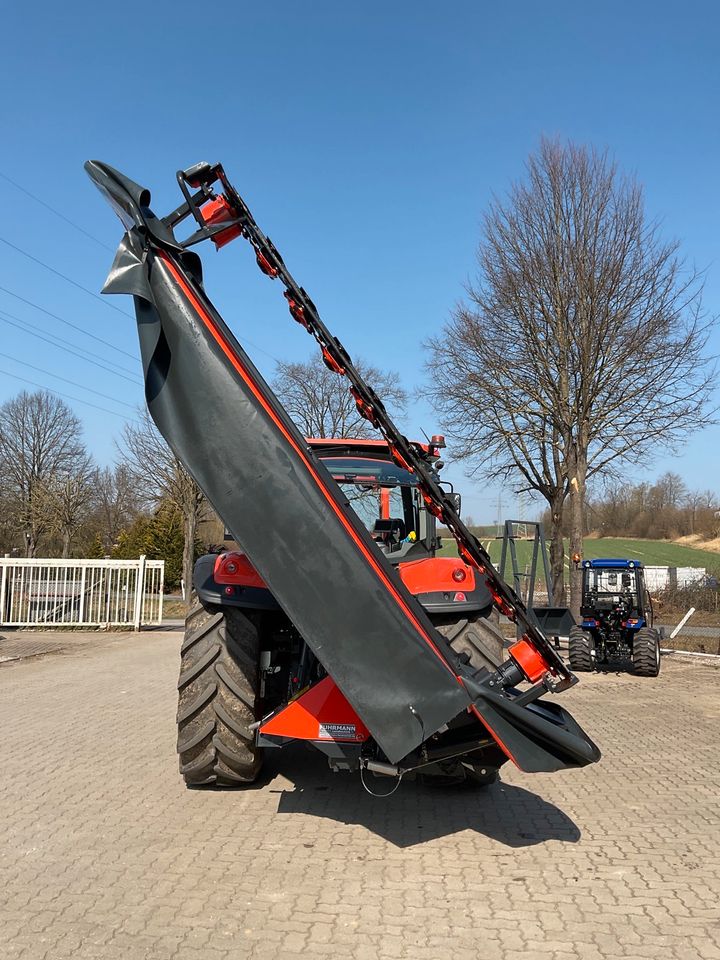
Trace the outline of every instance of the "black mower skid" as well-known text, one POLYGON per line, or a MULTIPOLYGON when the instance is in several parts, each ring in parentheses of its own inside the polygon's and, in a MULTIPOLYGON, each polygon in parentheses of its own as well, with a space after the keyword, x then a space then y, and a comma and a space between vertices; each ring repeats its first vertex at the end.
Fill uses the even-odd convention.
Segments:
POLYGON ((134 295, 149 412, 170 447, 191 473, 294 625, 367 727, 390 762, 398 763, 463 711, 470 711, 522 770, 552 770, 595 762, 600 752, 565 711, 537 699, 543 691, 561 691, 577 680, 529 616, 518 596, 498 577, 485 550, 465 526, 423 458, 392 423, 378 397, 362 380, 344 348, 325 327, 309 297, 292 279, 276 249, 260 229, 219 165, 200 164, 177 175, 185 202, 162 220, 150 210, 150 192, 103 163, 89 161, 86 169, 127 227, 103 292, 134 295), (474 672, 461 663, 359 521, 342 492, 306 442, 203 291, 200 257, 187 248, 208 237, 219 248, 239 235, 252 242, 261 271, 282 281, 292 316, 318 340, 327 366, 346 377, 359 409, 384 436, 397 463, 416 474, 427 506, 457 537, 461 557, 485 576, 497 607, 517 624, 524 639, 511 648, 511 658, 496 673, 474 672), (185 241, 176 240, 173 228, 193 216, 198 229, 185 241), (518 682, 537 681, 529 691, 519 692, 518 682))

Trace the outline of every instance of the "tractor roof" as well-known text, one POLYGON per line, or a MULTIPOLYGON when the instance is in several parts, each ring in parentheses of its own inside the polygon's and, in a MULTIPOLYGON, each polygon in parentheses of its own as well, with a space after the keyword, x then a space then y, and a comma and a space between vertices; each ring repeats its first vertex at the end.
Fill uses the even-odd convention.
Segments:
POLYGON ((598 558, 582 561, 583 568, 602 569, 641 569, 643 566, 642 561, 616 558, 598 558))

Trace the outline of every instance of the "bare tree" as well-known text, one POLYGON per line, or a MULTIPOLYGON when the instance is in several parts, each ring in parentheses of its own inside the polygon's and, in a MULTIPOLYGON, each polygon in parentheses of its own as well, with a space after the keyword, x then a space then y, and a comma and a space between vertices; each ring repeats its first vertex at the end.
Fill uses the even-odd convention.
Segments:
POLYGON ((95 482, 96 470, 90 456, 86 454, 79 457, 68 467, 61 470, 45 484, 45 490, 49 513, 48 527, 50 531, 59 535, 62 545, 62 558, 69 558, 74 535, 87 523, 88 518, 96 503, 97 492, 95 482))
MULTIPOLYGON (((0 484, 0 556, 17 549, 18 539, 12 514, 12 502, 7 490, 5 488, 4 484, 0 484)), ((2 463, 0 460, 0 469, 2 469, 2 463)))
POLYGON ((690 491, 686 496, 685 501, 689 515, 689 535, 694 536, 697 530, 697 523, 698 515, 706 503, 704 494, 699 491, 690 491))
POLYGON ((715 515, 718 504, 716 495, 711 491, 688 491, 682 478, 674 473, 666 472, 653 483, 643 482, 637 484, 616 482, 609 483, 586 504, 588 511, 597 522, 595 528, 602 536, 656 539, 673 539, 689 536, 712 538, 717 537, 718 519, 715 515))
MULTIPOLYGON (((693 271, 684 271, 676 243, 662 240, 657 224, 646 220, 642 190, 633 180, 621 176, 606 154, 592 149, 543 141, 537 154, 529 158, 526 181, 513 185, 507 200, 493 200, 485 217, 476 279, 441 336, 430 341, 432 381, 428 391, 444 419, 447 432, 458 444, 458 454, 487 478, 516 478, 519 484, 542 495, 552 507, 553 575, 558 599, 563 557, 561 534, 565 497, 570 498, 570 552, 582 553, 585 492, 589 478, 614 471, 626 474, 632 464, 649 462, 659 448, 675 448, 693 430, 709 422, 707 408, 713 375, 704 352, 710 325, 701 316, 702 282, 693 271)), ((574 569, 571 576, 571 607, 578 612, 581 580, 574 569)))
POLYGON ((680 507, 687 495, 687 488, 685 482, 679 474, 668 471, 658 478, 653 487, 655 494, 655 505, 657 509, 665 509, 669 507, 676 509, 680 507))
POLYGON ((128 527, 138 514, 140 497, 137 484, 126 463, 119 463, 113 468, 108 467, 97 471, 95 481, 97 496, 97 520, 100 541, 105 552, 109 555, 116 544, 122 531, 128 527))
POLYGON ((8 508, 15 526, 22 534, 27 557, 34 557, 41 537, 51 524, 53 506, 49 491, 59 478, 72 472, 76 465, 88 457, 81 440, 81 424, 70 408, 59 398, 46 391, 31 393, 24 391, 0 406, 0 466, 4 480, 8 508))
POLYGON ((182 513, 184 529, 183 575, 188 602, 190 596, 198 522, 202 518, 207 502, 200 488, 181 462, 173 453, 155 426, 147 410, 144 410, 139 424, 125 424, 121 449, 123 462, 141 497, 147 504, 158 505, 163 499, 176 507, 182 513))
MULTIPOLYGON (((371 425, 359 413, 354 399, 349 391, 347 379, 329 370, 318 356, 301 363, 278 362, 272 385, 290 416, 306 437, 339 438, 343 437, 366 438, 376 435, 371 425)), ((398 375, 391 372, 384 372, 361 361, 355 361, 356 366, 364 378, 373 388, 388 409, 397 413, 403 411, 407 402, 407 394, 400 384, 398 375)))

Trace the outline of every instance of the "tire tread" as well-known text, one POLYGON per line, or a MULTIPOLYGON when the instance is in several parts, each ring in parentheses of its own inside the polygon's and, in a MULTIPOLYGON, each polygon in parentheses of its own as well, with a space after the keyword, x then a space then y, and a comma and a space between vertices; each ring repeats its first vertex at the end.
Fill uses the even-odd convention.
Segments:
POLYGON ((504 661, 504 638, 497 624, 485 617, 469 618, 465 617, 453 622, 437 625, 437 629, 446 639, 453 650, 476 670, 485 667, 493 671, 504 661))
POLYGON ((177 744, 180 771, 189 786, 237 786, 254 782, 259 774, 263 752, 256 747, 250 726, 256 718, 258 679, 259 637, 255 626, 241 611, 233 608, 225 611, 206 608, 197 600, 186 618, 185 636, 181 649, 181 663, 178 683, 177 744))
POLYGON ((574 626, 570 629, 569 638, 569 661, 571 669, 578 672, 591 672, 594 668, 594 660, 592 654, 592 637, 590 633, 578 626, 574 626))
POLYGON ((632 659, 634 672, 639 676, 656 677, 660 671, 659 648, 659 632, 652 627, 642 627, 637 633, 633 640, 632 659))

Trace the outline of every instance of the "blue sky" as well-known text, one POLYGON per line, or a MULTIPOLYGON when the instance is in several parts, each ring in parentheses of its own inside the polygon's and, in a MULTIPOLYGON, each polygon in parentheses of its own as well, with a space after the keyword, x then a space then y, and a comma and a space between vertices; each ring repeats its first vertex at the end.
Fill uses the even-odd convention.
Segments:
MULTIPOLYGON (((706 308, 720 314, 720 265, 716 256, 720 229, 718 7, 710 3, 539 4, 326 2, 220 3, 207 8, 181 2, 58 5, 13 5, 3 13, 1 172, 49 203, 101 241, 82 235, 0 177, 1 236, 92 291, 99 292, 119 237, 118 222, 84 175, 81 164, 90 157, 107 161, 152 188, 154 207, 163 215, 179 201, 173 171, 202 159, 220 160, 293 271, 352 354, 397 371, 409 389, 424 378, 422 340, 442 327, 473 269, 481 215, 493 193, 502 195, 544 133, 609 148, 621 166, 645 184, 648 213, 662 220, 666 235, 679 238, 688 260, 707 270, 706 308)), ((123 416, 143 400, 140 386, 71 356, 6 322, 8 314, 138 372, 137 363, 0 290, 0 403, 24 387, 11 373, 107 408, 100 410, 69 400, 83 421, 87 443, 101 463, 111 461, 123 416), (109 396, 109 400, 29 368, 10 356, 109 396)), ((310 340, 288 317, 279 289, 259 274, 248 249, 236 243, 219 253, 205 251, 207 289, 264 373, 271 376, 274 360, 306 359, 310 340)), ((0 285, 137 357, 135 328, 129 302, 110 297, 108 306, 1 243, 0 285)), ((669 468, 681 473, 691 487, 719 489, 720 427, 696 436, 677 459, 661 454, 632 480, 650 478, 669 468)), ((457 468, 449 473, 465 489, 465 511, 481 522, 494 520, 498 491, 465 481, 457 468)), ((431 409, 415 403, 402 425, 412 436, 437 429, 431 409)), ((508 490, 503 513, 515 501, 508 490)))

